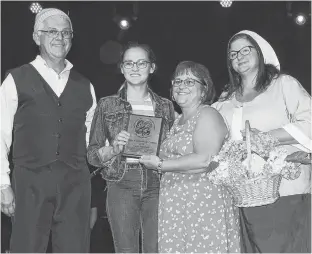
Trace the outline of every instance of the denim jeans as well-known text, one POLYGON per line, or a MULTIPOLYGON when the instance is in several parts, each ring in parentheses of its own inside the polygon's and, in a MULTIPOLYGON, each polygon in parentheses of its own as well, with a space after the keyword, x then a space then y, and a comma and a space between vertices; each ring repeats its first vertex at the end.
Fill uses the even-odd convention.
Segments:
POLYGON ((141 229, 141 233, 142 253, 158 253, 158 213, 159 191, 160 180, 157 172, 148 170, 139 164, 127 164, 125 174, 121 181, 117 182, 108 181, 107 184, 108 188, 107 195, 107 213, 113 237, 115 249, 115 253, 139 253, 139 234, 141 229))

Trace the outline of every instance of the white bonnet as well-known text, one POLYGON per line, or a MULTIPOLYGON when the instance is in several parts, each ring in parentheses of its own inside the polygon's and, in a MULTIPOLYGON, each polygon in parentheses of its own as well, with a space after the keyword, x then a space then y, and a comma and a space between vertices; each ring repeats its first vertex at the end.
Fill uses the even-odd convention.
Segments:
POLYGON ((243 30, 234 35, 234 36, 238 34, 246 34, 253 38, 258 44, 262 52, 264 59, 264 63, 268 64, 272 64, 274 66, 279 70, 280 70, 280 64, 276 54, 273 48, 272 47, 266 40, 256 33, 252 31, 247 30, 243 30))

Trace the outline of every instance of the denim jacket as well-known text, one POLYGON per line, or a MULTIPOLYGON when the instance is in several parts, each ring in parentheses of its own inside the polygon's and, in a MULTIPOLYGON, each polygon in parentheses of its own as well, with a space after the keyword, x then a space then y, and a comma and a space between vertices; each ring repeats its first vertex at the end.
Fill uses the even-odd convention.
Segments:
MULTIPOLYGON (((105 162, 102 161, 98 151, 104 146, 105 146, 106 138, 111 146, 116 135, 122 130, 126 130, 129 116, 132 112, 131 104, 127 101, 126 96, 127 92, 125 86, 115 95, 104 97, 99 100, 93 119, 90 132, 89 147, 88 145, 87 157, 90 164, 100 169, 103 179, 110 181, 119 181, 122 179, 126 169, 125 157, 120 154, 105 162)), ((149 89, 148 89, 153 101, 155 117, 163 117, 163 126, 161 136, 161 143, 166 138, 174 121, 174 108, 172 102, 165 98, 159 96, 149 89)))

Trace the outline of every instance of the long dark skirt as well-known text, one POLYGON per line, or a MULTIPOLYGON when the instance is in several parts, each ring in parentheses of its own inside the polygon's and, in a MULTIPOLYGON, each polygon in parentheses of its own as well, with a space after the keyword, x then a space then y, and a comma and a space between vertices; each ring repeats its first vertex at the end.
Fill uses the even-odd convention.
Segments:
POLYGON ((264 206, 247 208, 240 208, 241 246, 241 251, 245 253, 311 253, 311 194, 301 194, 282 197, 272 204, 264 206))

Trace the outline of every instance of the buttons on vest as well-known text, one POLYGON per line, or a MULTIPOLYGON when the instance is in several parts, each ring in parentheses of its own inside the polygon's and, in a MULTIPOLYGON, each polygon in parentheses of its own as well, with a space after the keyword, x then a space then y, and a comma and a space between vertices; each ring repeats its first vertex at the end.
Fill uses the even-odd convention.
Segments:
POLYGON ((37 168, 42 165, 46 165, 50 162, 62 158, 62 161, 77 168, 83 168, 85 165, 85 151, 86 147, 85 142, 85 120, 84 116, 92 105, 92 96, 90 88, 90 81, 74 70, 70 70, 70 75, 67 82, 66 91, 61 97, 57 97, 53 91, 44 80, 31 65, 27 64, 23 66, 15 69, 12 74, 18 91, 27 106, 27 110, 19 110, 15 116, 15 121, 23 123, 23 128, 17 128, 14 135, 13 158, 16 165, 22 165, 28 168, 37 168), (38 114, 38 111, 47 113, 50 116, 38 114), (60 138, 56 137, 54 133, 60 133, 60 138), (32 138, 31 142, 26 142, 27 138, 32 138), (50 149, 37 149, 46 146, 50 149), (40 90, 40 96, 36 93, 40 90), (48 127, 42 128, 43 124, 48 127), (32 116, 31 121, 28 116, 32 116), (50 89, 42 89, 46 87, 50 89))
POLYGON ((53 136, 57 138, 60 138, 61 137, 60 133, 54 133, 53 136))
POLYGON ((53 135, 57 138, 60 138, 62 136, 58 133, 56 133, 53 135))

